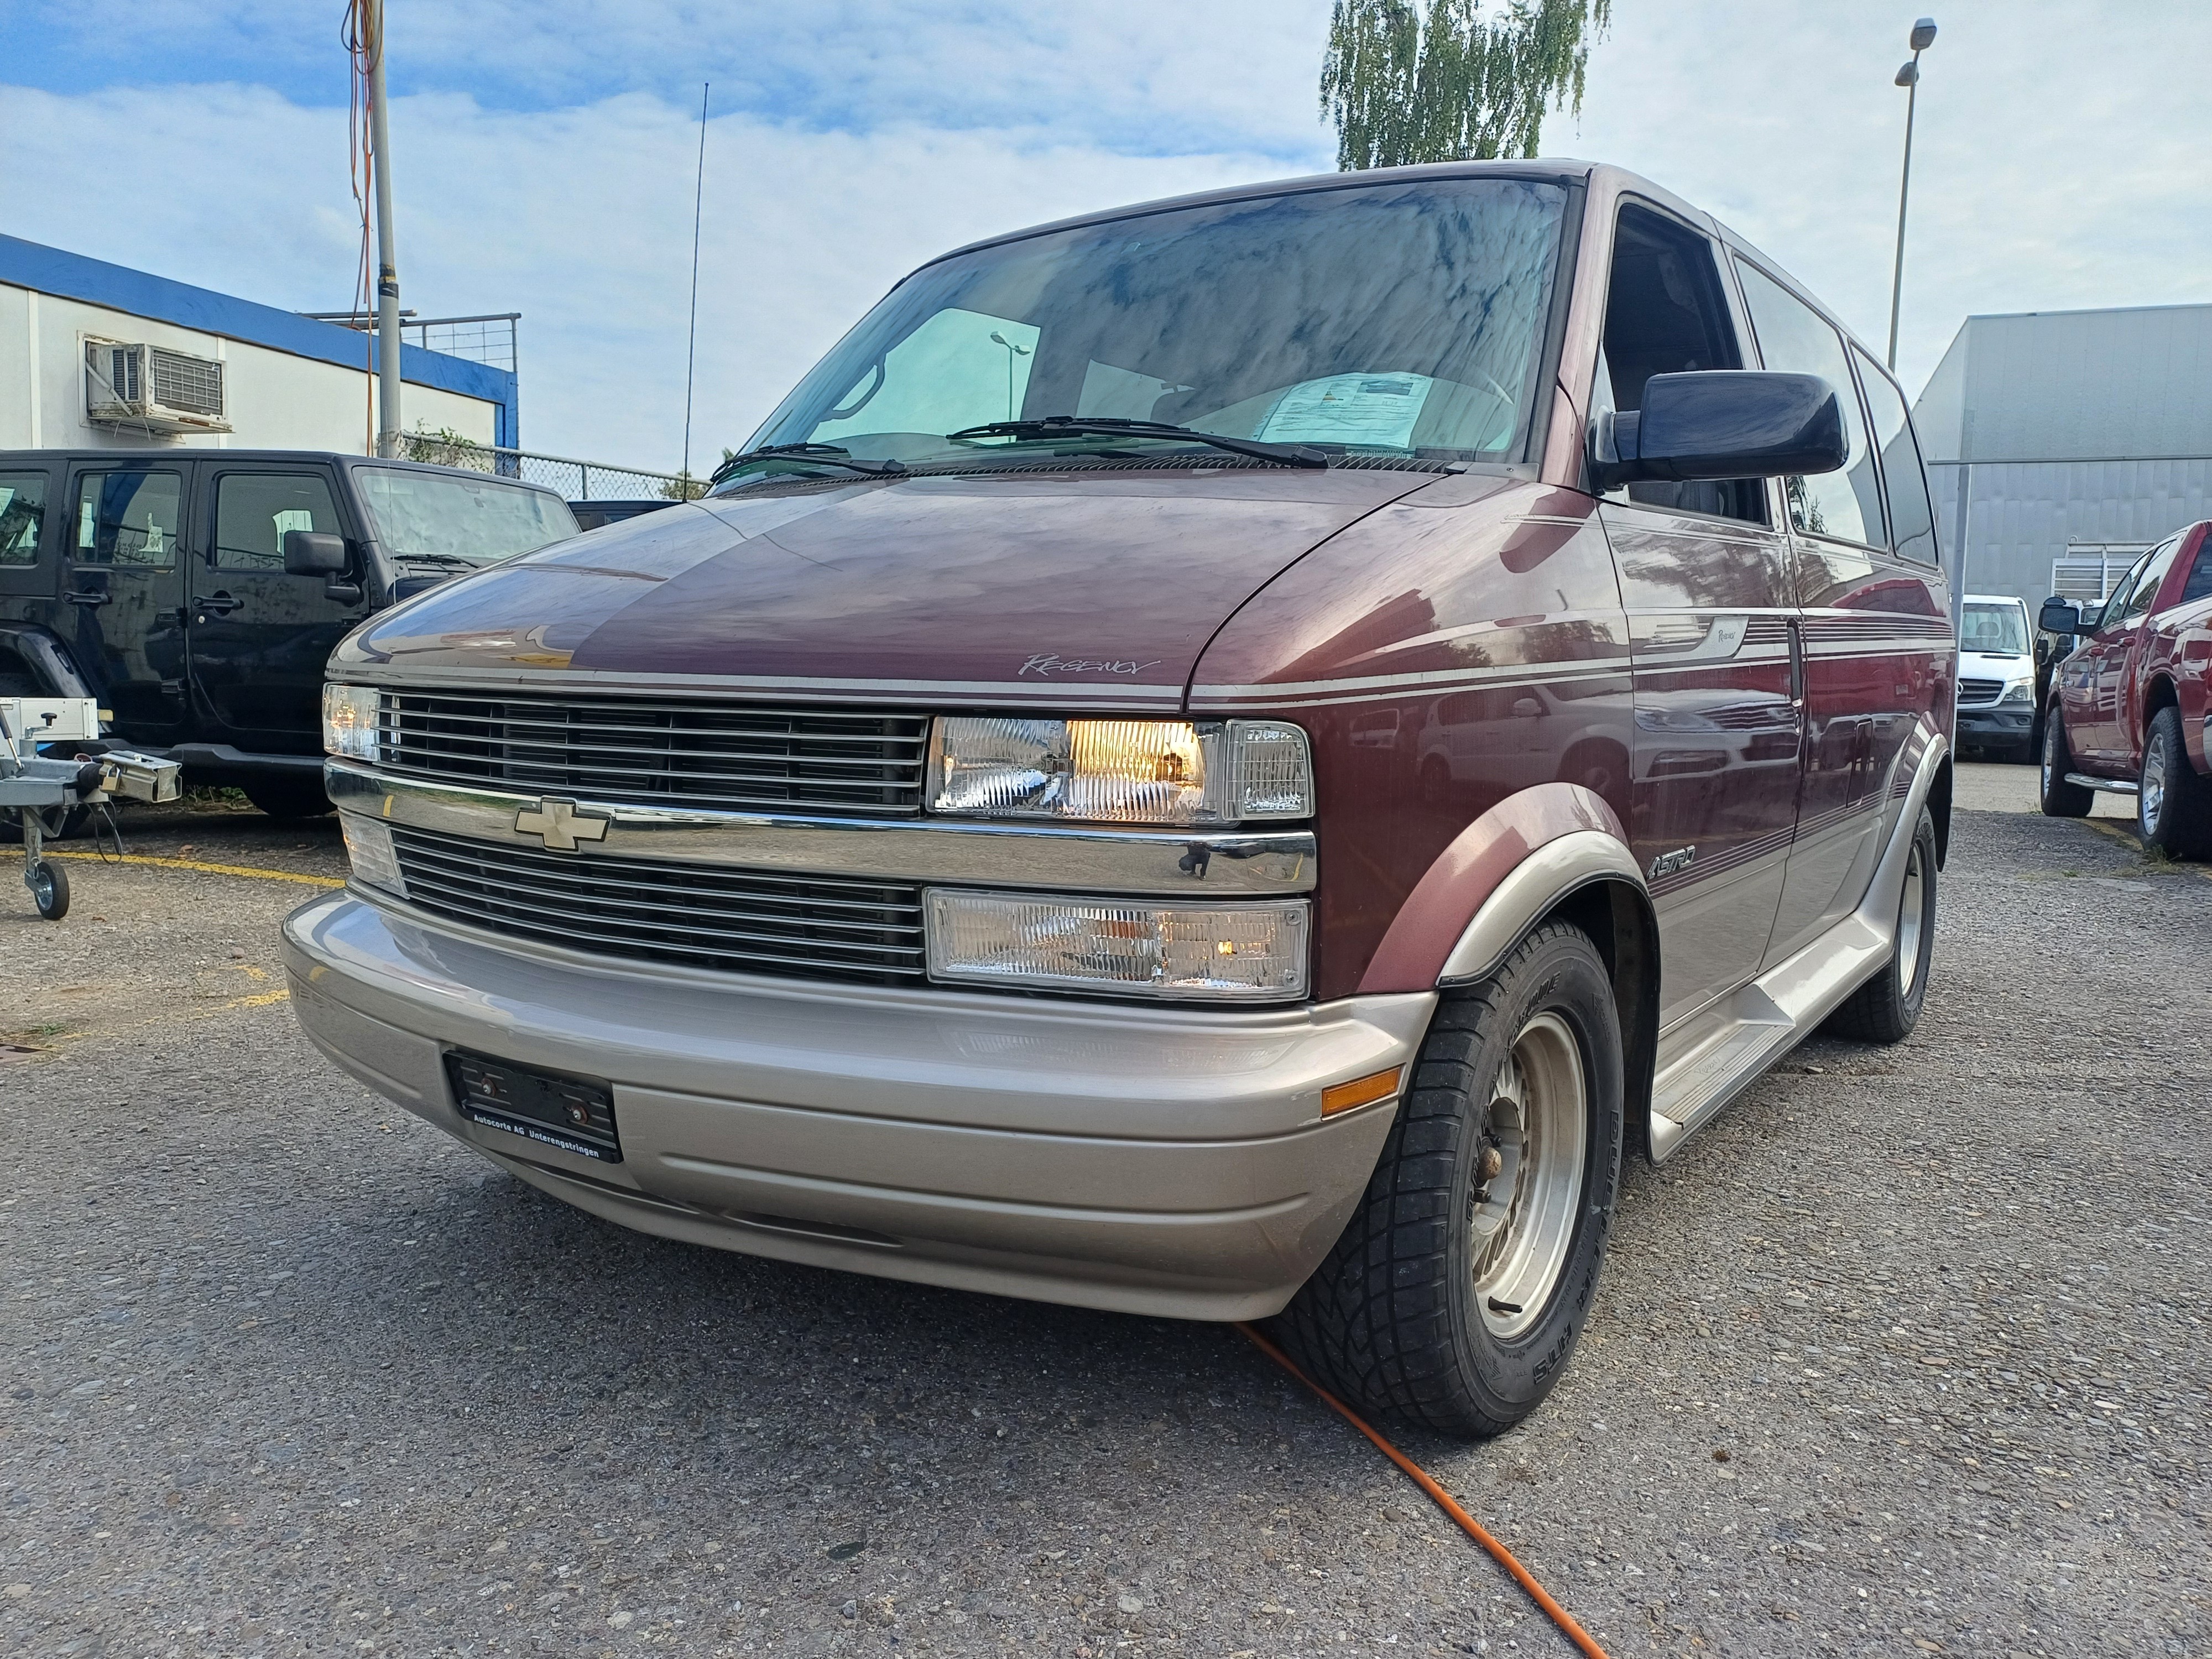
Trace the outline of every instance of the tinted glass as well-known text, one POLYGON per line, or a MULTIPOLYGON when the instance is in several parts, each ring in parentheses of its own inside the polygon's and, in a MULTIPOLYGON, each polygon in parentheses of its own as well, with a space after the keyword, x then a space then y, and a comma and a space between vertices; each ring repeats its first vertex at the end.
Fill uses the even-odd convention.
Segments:
POLYGON ((2111 613, 2119 620, 2133 620, 2148 613, 2179 552, 2181 543, 2178 538, 2153 550, 2128 594, 2124 607, 2111 613))
POLYGON ((44 472, 0 472, 0 565, 30 565, 37 561, 44 519, 47 477, 44 472))
POLYGON ((1512 180, 1433 180, 1305 192, 1158 213, 1037 236, 947 258, 915 273, 872 310, 807 376, 747 446, 830 441, 860 457, 962 465, 1035 461, 1036 450, 997 440, 948 442, 945 434, 984 422, 1058 415, 1160 421, 1232 436, 1455 459, 1507 456, 1520 448, 1551 295, 1564 196, 1553 185, 1512 180))
POLYGON ((217 483, 215 563, 222 568, 283 571, 283 535, 292 529, 343 535, 330 488, 321 477, 312 475, 225 474, 217 483))
POLYGON ((1871 412, 1875 441, 1880 453, 1882 476, 1887 490, 1892 545, 1899 555, 1925 564, 1937 563, 1937 544, 1923 468, 1902 393, 1882 369, 1854 347, 1853 354, 1871 412))
POLYGON ((1960 647, 1960 651, 1999 655, 2026 655, 2028 650, 2026 613, 2016 605, 1967 604, 1963 608, 1960 647))
MULTIPOLYGON (((2099 629, 2117 623, 2123 616, 2126 605, 2143 572, 2158 550, 2154 549, 2138 558, 2114 585, 2095 617, 2093 625, 2099 629)), ((2090 608, 2084 606, 2084 623, 2092 623, 2090 608)))
MULTIPOLYGON (((2178 603, 2189 604, 2212 597, 2212 534, 2208 534, 2202 541, 2192 568, 2178 603)), ((4 540, 0 540, 0 546, 4 546, 4 540)))
POLYGON ((74 556, 78 562, 143 568, 169 568, 174 564, 180 517, 181 474, 164 471, 119 471, 84 475, 81 479, 74 556))
POLYGON ((357 469, 354 474, 380 543, 392 558, 459 559, 472 564, 489 563, 530 551, 578 533, 576 522, 565 502, 544 491, 489 480, 479 481, 455 475, 379 467, 357 469))
POLYGON ((1885 544, 1879 487, 1858 398, 1841 336, 1814 311, 1755 268, 1740 262, 1747 302, 1765 369, 1818 375, 1836 390, 1842 408, 1850 448, 1845 469, 1833 473, 1784 480, 1793 525, 1801 531, 1869 545, 1885 544))

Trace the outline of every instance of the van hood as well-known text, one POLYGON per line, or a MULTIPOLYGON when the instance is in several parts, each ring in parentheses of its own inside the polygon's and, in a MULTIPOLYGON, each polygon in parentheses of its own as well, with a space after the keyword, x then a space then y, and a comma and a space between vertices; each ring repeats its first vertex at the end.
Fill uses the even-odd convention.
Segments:
POLYGON ((1959 654, 1958 675, 1962 678, 1969 678, 2007 680, 2033 676, 2035 671, 2034 659, 2029 654, 2002 654, 1962 651, 1959 654))
POLYGON ((800 483, 675 507, 616 524, 441 586, 369 620, 333 656, 332 669, 461 685, 590 674, 656 685, 711 682, 824 698, 1179 706, 1198 656, 1223 621, 1285 567, 1370 511, 1439 480, 1433 471, 1176 469, 800 483))

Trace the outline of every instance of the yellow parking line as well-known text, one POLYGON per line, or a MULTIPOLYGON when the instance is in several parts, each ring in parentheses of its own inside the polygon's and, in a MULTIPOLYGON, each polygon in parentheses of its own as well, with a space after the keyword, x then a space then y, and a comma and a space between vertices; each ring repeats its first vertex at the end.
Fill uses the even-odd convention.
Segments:
MULTIPOLYGON (((2118 842, 2138 853, 2148 856, 2148 850, 2136 835, 2115 821, 2085 818, 2081 821, 2094 830, 2118 842)), ((2212 881, 2212 869, 2191 866, 2175 866, 2198 875, 2208 881, 2212 881)))
POLYGON ((234 876, 283 881, 329 889, 343 888, 346 884, 343 878, 174 858, 139 855, 100 854, 94 852, 48 850, 42 855, 46 857, 173 868, 234 876))

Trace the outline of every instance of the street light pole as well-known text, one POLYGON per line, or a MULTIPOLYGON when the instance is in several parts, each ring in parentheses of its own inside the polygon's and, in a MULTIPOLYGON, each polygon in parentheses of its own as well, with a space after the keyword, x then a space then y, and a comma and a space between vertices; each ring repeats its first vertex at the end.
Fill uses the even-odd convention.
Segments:
POLYGON ((1937 27, 1933 18, 1924 17, 1917 20, 1909 37, 1914 56, 1897 71, 1893 84, 1908 88, 1908 113, 1905 131, 1893 274, 1892 307, 1886 364, 1893 372, 1895 368, 1901 294, 1902 269, 1909 191, 1911 153, 1921 53, 1934 42, 1937 27))
POLYGON ((361 15, 366 25, 370 135, 378 236, 376 352, 379 404, 376 453, 389 459, 399 454, 402 432, 399 300, 386 106, 384 0, 363 0, 361 15))

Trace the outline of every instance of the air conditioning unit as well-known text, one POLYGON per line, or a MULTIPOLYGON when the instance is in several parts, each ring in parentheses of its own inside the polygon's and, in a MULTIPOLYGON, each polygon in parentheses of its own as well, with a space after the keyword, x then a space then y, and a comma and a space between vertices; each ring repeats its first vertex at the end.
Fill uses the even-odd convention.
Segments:
POLYGON ((85 341, 87 416, 92 422, 168 434, 228 432, 223 362, 164 348, 104 340, 85 341))

